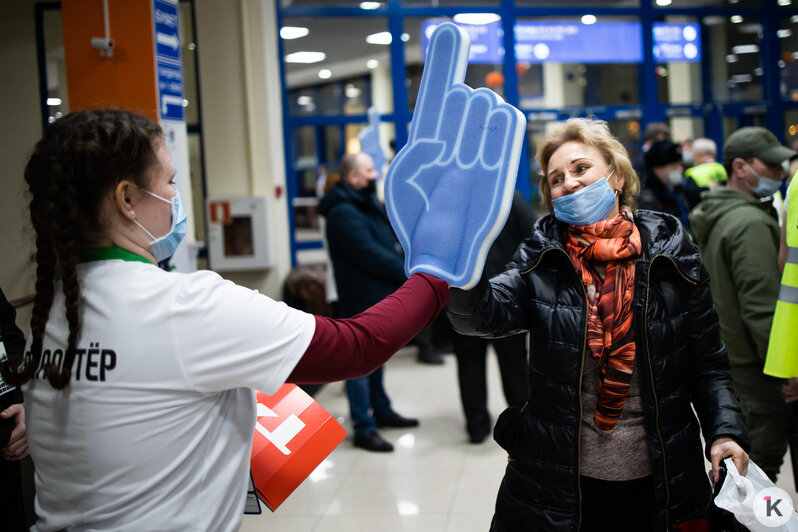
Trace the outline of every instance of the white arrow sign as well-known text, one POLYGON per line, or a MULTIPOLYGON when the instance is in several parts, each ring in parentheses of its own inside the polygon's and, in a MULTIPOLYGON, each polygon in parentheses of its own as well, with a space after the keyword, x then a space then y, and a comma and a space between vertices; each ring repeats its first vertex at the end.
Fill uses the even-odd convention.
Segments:
POLYGON ((169 46, 173 48, 173 49, 177 49, 179 45, 179 38, 175 35, 171 35, 160 32, 156 34, 156 39, 157 43, 169 46))

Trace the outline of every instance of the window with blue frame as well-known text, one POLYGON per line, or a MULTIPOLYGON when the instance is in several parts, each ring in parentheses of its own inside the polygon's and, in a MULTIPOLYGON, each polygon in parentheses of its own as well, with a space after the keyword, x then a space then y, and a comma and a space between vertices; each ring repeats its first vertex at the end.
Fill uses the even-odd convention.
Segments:
MULTIPOLYGON (((358 151, 357 135, 367 122, 367 109, 373 106, 380 112, 386 154, 389 158, 406 140, 423 68, 426 30, 445 19, 469 27, 473 46, 465 80, 471 87, 489 87, 526 113, 528 124, 524 157, 519 171, 518 188, 531 199, 535 195, 537 179, 534 151, 549 122, 576 116, 592 116, 605 120, 633 157, 639 152, 646 123, 662 120, 670 124, 677 141, 709 135, 722 148, 724 136, 745 125, 764 125, 790 142, 798 131, 798 39, 798 7, 789 0, 394 0, 367 2, 355 0, 281 0, 276 7, 281 28, 288 28, 280 41, 283 56, 287 169, 294 183, 288 186, 291 199, 312 197, 318 189, 319 174, 335 175, 338 159, 347 151, 358 151)), ((297 251, 316 246, 311 241, 298 244, 292 239, 295 261, 297 251)))

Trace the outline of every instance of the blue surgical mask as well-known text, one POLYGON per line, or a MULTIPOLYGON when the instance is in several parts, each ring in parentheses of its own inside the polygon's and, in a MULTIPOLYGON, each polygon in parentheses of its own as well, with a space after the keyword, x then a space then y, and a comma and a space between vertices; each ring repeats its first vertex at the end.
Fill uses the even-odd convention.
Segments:
POLYGON ((613 191, 608 181, 614 170, 609 175, 583 188, 576 192, 559 198, 552 201, 554 212, 554 217, 561 222, 572 225, 590 225, 605 219, 616 204, 615 198, 618 191, 613 191))
POLYGON ((765 198, 773 195, 781 188, 781 180, 773 180, 762 176, 758 176, 759 180, 757 187, 753 188, 753 193, 759 198, 765 198))
POLYGON ((182 201, 179 192, 170 200, 146 190, 140 189, 154 197, 171 205, 171 226, 169 231, 164 235, 157 238, 140 223, 136 220, 132 220, 153 240, 150 243, 153 255, 158 263, 174 255, 177 248, 185 236, 186 232, 187 215, 183 207, 182 201))
MULTIPOLYGON (((767 178, 755 173, 758 179, 758 184, 752 191, 756 197, 761 198, 769 197, 775 194, 781 187, 782 180, 775 180, 767 178)), ((753 171, 752 166, 751 169, 753 171)))

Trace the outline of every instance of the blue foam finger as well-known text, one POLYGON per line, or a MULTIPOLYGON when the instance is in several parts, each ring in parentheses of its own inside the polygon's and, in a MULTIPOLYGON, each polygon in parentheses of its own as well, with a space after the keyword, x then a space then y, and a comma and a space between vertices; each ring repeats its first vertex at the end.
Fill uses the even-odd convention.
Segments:
POLYGON ((379 130, 380 120, 380 112, 371 106, 368 110, 369 124, 359 132, 358 137, 361 147, 361 151, 369 155, 372 159, 374 163, 374 167, 377 171, 379 175, 378 179, 381 180, 384 176, 384 169, 386 162, 386 158, 380 140, 380 134, 379 130))
POLYGON ((386 206, 391 223, 405 251, 405 273, 427 272, 446 280, 450 285, 467 289, 473 287, 480 278, 488 250, 503 226, 509 213, 521 152, 526 122, 523 113, 506 103, 493 92, 483 88, 475 90, 463 84, 469 49, 469 39, 464 31, 449 22, 437 27, 431 37, 408 143, 398 154, 387 170, 385 186, 386 206))

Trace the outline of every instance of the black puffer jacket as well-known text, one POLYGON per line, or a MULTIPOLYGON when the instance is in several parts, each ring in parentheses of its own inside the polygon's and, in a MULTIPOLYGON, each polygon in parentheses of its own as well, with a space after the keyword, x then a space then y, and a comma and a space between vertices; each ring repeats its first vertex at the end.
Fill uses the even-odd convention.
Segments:
MULTIPOLYGON (((508 408, 498 419, 493 437, 509 453, 509 462, 498 496, 492 530, 501 531, 578 530, 580 523, 579 447, 581 426, 581 384, 586 345, 586 292, 563 245, 564 225, 547 216, 536 222, 532 236, 521 244, 507 270, 469 291, 453 289, 447 313, 458 332, 493 338, 530 330, 529 397, 524 409, 508 408)), ((711 489, 701 454, 698 423, 691 407, 697 411, 707 446, 719 436, 731 436, 748 452, 749 446, 727 371, 727 355, 720 339, 716 313, 713 309, 708 276, 695 246, 690 243, 679 220, 669 215, 638 209, 634 218, 641 235, 643 252, 635 261, 634 324, 636 355, 655 490, 656 526, 658 530, 675 530, 678 523, 705 516, 711 504, 711 489)))

